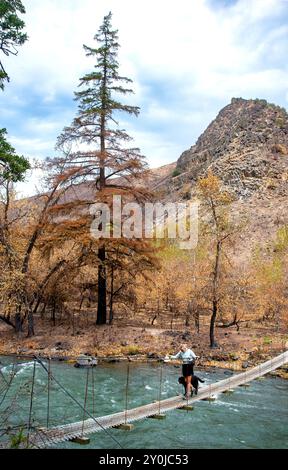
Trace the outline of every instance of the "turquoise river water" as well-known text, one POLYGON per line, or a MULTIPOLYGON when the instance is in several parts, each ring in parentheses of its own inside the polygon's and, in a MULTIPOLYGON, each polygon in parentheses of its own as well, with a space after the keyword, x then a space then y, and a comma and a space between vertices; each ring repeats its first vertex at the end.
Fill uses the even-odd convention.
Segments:
MULTIPOLYGON (((236 448, 288 448, 288 381, 277 378, 267 377, 262 380, 253 381, 249 388, 239 387, 230 395, 220 394, 214 402, 200 401, 194 404, 194 411, 177 410, 167 413, 166 419, 161 421, 148 419, 134 423, 134 430, 129 432, 112 429, 107 432, 96 433, 90 436, 91 440, 89 445, 81 448, 116 449, 117 445, 112 436, 126 449, 151 449, 236 448)), ((32 380, 34 363, 30 360, 17 360, 0 356, 0 427, 28 425, 32 380), (7 392, 7 385, 13 372, 14 378, 7 392)), ((127 363, 100 365, 89 371, 89 379, 87 391, 87 409, 97 417, 125 410, 127 374, 127 363)), ((143 364, 130 363, 129 370, 128 408, 133 408, 159 399, 161 365, 157 363, 143 364)), ((50 396, 49 426, 78 421, 83 419, 83 410, 52 381, 49 388, 50 396)), ((84 401, 87 377, 87 369, 78 369, 69 364, 52 362, 51 370, 56 379, 83 405, 84 401)), ((38 363, 35 368, 34 396, 32 408, 32 426, 47 426, 48 390, 47 374, 38 363)), ((182 389, 177 380, 181 372, 180 367, 169 364, 162 364, 162 387, 161 400, 181 393, 182 389)), ((233 372, 221 370, 201 370, 196 373, 205 380, 205 385, 227 377, 233 372)), ((79 445, 70 442, 57 445, 58 448, 79 448, 79 445)))

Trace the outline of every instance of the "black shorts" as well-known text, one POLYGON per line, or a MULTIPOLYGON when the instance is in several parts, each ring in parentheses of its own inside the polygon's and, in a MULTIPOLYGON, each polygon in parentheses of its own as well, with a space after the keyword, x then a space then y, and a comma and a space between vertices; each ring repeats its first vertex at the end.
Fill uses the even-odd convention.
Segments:
POLYGON ((182 374, 185 378, 186 377, 194 375, 194 364, 192 363, 190 364, 183 364, 182 367, 182 374))

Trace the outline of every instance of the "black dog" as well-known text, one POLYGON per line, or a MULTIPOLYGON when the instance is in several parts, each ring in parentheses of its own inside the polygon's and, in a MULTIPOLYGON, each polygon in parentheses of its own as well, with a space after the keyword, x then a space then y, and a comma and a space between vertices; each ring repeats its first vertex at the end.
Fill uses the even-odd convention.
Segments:
MULTIPOLYGON (((193 394, 193 387, 195 390, 195 395, 197 395, 198 394, 199 382, 204 383, 205 381, 201 379, 197 376, 196 375, 192 375, 191 378, 191 386, 192 384, 191 393, 191 397, 193 394)), ((178 382, 184 386, 185 390, 185 395, 186 393, 186 384, 185 379, 182 375, 180 378, 179 376, 178 382)))

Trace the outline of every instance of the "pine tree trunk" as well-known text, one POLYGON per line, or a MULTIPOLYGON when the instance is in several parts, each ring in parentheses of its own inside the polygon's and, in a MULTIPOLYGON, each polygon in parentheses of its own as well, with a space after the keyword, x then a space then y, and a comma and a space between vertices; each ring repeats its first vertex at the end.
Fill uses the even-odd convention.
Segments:
POLYGON ((29 309, 28 316, 28 337, 34 336, 35 332, 34 331, 34 317, 32 309, 29 309))
POLYGON ((51 317, 53 324, 54 328, 56 325, 56 302, 54 298, 53 300, 52 315, 52 319, 51 317))
POLYGON ((101 247, 98 251, 99 264, 98 273, 98 298, 97 319, 96 324, 101 325, 106 324, 106 314, 107 310, 106 299, 106 271, 105 264, 106 254, 105 247, 101 247))
POLYGON ((114 287, 114 266, 112 263, 111 276, 111 288, 110 299, 109 316, 109 324, 111 325, 113 321, 113 305, 114 287))
POLYGON ((214 299, 213 302, 213 309, 211 318, 210 323, 210 347, 212 348, 216 346, 215 341, 215 334, 214 336, 215 328, 215 323, 218 311, 218 304, 217 300, 214 299))
POLYGON ((17 334, 23 332, 22 322, 21 315, 21 310, 22 309, 18 308, 15 315, 15 331, 17 334))

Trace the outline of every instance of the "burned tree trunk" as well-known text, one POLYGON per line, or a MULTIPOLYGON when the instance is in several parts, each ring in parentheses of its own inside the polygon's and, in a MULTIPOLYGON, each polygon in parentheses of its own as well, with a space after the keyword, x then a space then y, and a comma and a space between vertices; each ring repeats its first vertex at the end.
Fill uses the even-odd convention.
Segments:
POLYGON ((211 348, 216 347, 215 336, 215 324, 218 312, 218 295, 219 273, 220 262, 221 248, 221 241, 218 240, 216 247, 216 251, 215 264, 213 276, 213 291, 212 310, 212 314, 210 322, 210 346, 211 348))

